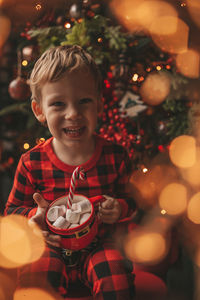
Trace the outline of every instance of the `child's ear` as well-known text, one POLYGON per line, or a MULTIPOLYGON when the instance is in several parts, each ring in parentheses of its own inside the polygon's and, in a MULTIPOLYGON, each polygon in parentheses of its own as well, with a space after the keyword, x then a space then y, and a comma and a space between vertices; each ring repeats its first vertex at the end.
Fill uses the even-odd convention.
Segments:
POLYGON ((41 107, 37 101, 36 100, 32 100, 31 105, 32 110, 35 116, 39 122, 44 123, 46 120, 45 115, 44 115, 41 107))

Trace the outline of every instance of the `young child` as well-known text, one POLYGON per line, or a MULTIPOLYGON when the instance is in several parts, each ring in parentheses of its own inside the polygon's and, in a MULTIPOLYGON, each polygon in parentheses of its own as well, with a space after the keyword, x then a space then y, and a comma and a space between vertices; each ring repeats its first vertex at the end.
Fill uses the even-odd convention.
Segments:
POLYGON ((60 46, 47 50, 37 61, 32 71, 30 79, 30 85, 32 93, 32 110, 38 121, 47 125, 52 137, 22 155, 17 168, 12 189, 5 210, 5 214, 21 214, 30 218, 30 222, 34 222, 40 225, 47 243, 46 249, 42 257, 37 261, 20 269, 19 274, 19 282, 20 286, 28 285, 35 286, 43 279, 47 280, 50 284, 62 297, 66 298, 70 283, 78 279, 83 281, 90 288, 94 299, 125 300, 134 299, 134 276, 132 270, 132 264, 125 259, 116 248, 112 238, 118 222, 132 213, 134 208, 133 200, 128 198, 126 188, 131 170, 131 164, 126 151, 122 146, 107 141, 95 134, 98 116, 102 112, 101 93, 101 77, 98 69, 92 57, 79 46, 60 46), (75 268, 68 266, 69 261, 60 246, 60 236, 50 233, 47 229, 45 221, 45 213, 50 203, 57 198, 68 194, 72 172, 78 166, 82 166, 86 173, 86 180, 76 182, 76 192, 89 198, 100 195, 105 195, 105 201, 101 204, 98 214, 101 221, 95 242, 85 249, 78 251, 79 262, 77 260, 75 268))

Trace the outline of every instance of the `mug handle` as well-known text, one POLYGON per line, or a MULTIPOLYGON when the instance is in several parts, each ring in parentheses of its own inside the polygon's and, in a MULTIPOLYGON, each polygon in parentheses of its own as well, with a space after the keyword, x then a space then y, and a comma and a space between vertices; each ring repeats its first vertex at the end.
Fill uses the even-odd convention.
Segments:
POLYGON ((89 199, 94 206, 95 208, 101 203, 104 201, 105 201, 105 197, 101 195, 97 195, 99 196, 90 197, 89 199))

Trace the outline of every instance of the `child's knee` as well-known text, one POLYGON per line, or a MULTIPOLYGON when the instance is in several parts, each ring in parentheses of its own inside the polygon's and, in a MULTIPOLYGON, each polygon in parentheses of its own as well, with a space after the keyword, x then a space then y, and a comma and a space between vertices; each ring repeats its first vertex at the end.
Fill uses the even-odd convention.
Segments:
POLYGON ((118 297, 121 299, 132 299, 135 294, 134 280, 134 276, 132 270, 132 263, 125 260, 117 250, 111 249, 110 250, 97 252, 92 255, 89 260, 87 264, 87 279, 89 285, 93 291, 93 295, 96 295, 97 299, 103 299, 99 296, 102 294, 108 294, 109 297, 118 297))
POLYGON ((132 274, 133 268, 133 264, 129 261, 123 257, 119 251, 115 249, 103 249, 103 248, 99 251, 97 251, 92 255, 87 263, 87 274, 91 276, 91 273, 97 277, 98 278, 108 277, 112 275, 112 274, 121 275, 121 277, 124 273, 126 277, 128 273, 129 274, 132 274))

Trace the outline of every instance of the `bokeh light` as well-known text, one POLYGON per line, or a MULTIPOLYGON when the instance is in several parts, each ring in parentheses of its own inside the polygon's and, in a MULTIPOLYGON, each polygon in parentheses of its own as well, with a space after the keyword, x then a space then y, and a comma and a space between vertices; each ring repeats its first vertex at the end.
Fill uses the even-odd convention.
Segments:
POLYGON ((182 20, 176 17, 170 16, 166 16, 158 18, 154 21, 154 22, 151 27, 151 35, 153 40, 159 48, 163 51, 164 51, 175 54, 180 53, 187 51, 188 47, 189 29, 188 25, 182 20))
POLYGON ((160 72, 158 73, 148 74, 140 89, 140 94, 142 98, 143 101, 148 104, 153 106, 158 105, 163 102, 169 93, 170 92, 171 80, 169 76, 164 72, 160 72))
POLYGON ((124 248, 126 254, 129 259, 134 262, 137 263, 153 264, 158 262, 166 255, 167 251, 167 244, 166 240, 160 233, 154 232, 148 232, 137 230, 139 231, 134 231, 130 233, 125 241, 124 248))
POLYGON ((17 267, 22 266, 28 263, 31 263, 39 259, 44 251, 45 247, 45 242, 41 231, 37 225, 29 226, 28 219, 23 216, 19 215, 8 215, 10 216, 0 217, 0 233, 1 231, 0 240, 0 266, 6 268, 13 268, 17 267))
POLYGON ((137 11, 140 7, 143 2, 145 2, 145 0, 125 0, 127 1, 121 0, 114 0, 110 2, 111 11, 112 10, 118 19, 118 21, 122 23, 127 29, 133 32, 139 31, 145 29, 138 23, 137 16, 137 11))
POLYGON ((7 39, 10 33, 11 28, 11 24, 10 19, 3 15, 0 15, 0 47, 1 49, 7 39))
POLYGON ((177 16, 177 13, 175 9, 169 4, 163 1, 151 1, 147 0, 149 1, 142 1, 135 12, 135 14, 132 19, 135 19, 137 23, 144 27, 144 29, 152 31, 152 26, 155 21, 163 16, 177 16))
POLYGON ((200 192, 199 192, 195 194, 190 200, 188 204, 187 211, 187 216, 189 220, 196 224, 200 224, 200 192))
POLYGON ((180 168, 187 168, 191 167, 195 164, 196 160, 196 141, 194 137, 187 135, 177 136, 170 144, 169 149, 169 156, 173 164, 180 168))
POLYGON ((188 168, 184 168, 180 169, 181 174, 184 179, 185 180, 193 187, 200 187, 200 149, 198 146, 196 149, 196 159, 194 165, 188 168))
POLYGON ((199 76, 199 72, 200 60, 199 53, 191 49, 187 51, 179 54, 178 54, 176 58, 176 65, 178 69, 178 71, 184 75, 185 76, 191 78, 198 78, 199 76))
POLYGON ((122 22, 127 28, 129 30, 133 32, 140 30, 144 31, 148 33, 153 23, 159 18, 163 16, 172 16, 176 17, 177 13, 174 7, 168 3, 164 1, 136 0, 113 0, 111 3, 111 7, 114 12, 118 18, 120 22, 122 22))
POLYGON ((17 289, 14 294, 13 300, 20 300, 24 299, 33 300, 39 299, 40 300, 61 300, 60 296, 59 299, 57 294, 56 296, 49 293, 48 291, 37 288, 20 288, 22 289, 17 289))
POLYGON ((182 184, 176 183, 170 183, 172 184, 168 184, 161 192, 159 198, 159 204, 162 210, 163 208, 167 213, 168 214, 173 215, 177 215, 182 213, 186 210, 187 204, 187 189, 182 184))
POLYGON ((159 16, 154 20, 152 21, 150 30, 151 32, 151 34, 164 35, 170 35, 176 33, 178 24, 178 20, 177 16, 159 16))
POLYGON ((177 179, 177 174, 174 168, 166 164, 163 163, 158 165, 153 165, 148 168, 148 172, 144 173, 143 169, 134 171, 130 179, 130 183, 132 187, 131 193, 133 193, 133 197, 137 203, 138 207, 144 209, 148 209, 158 205, 158 198, 163 188, 170 182, 177 179))
POLYGON ((200 1, 198 0, 186 0, 187 5, 186 5, 191 17, 196 24, 196 25, 200 26, 200 1))

